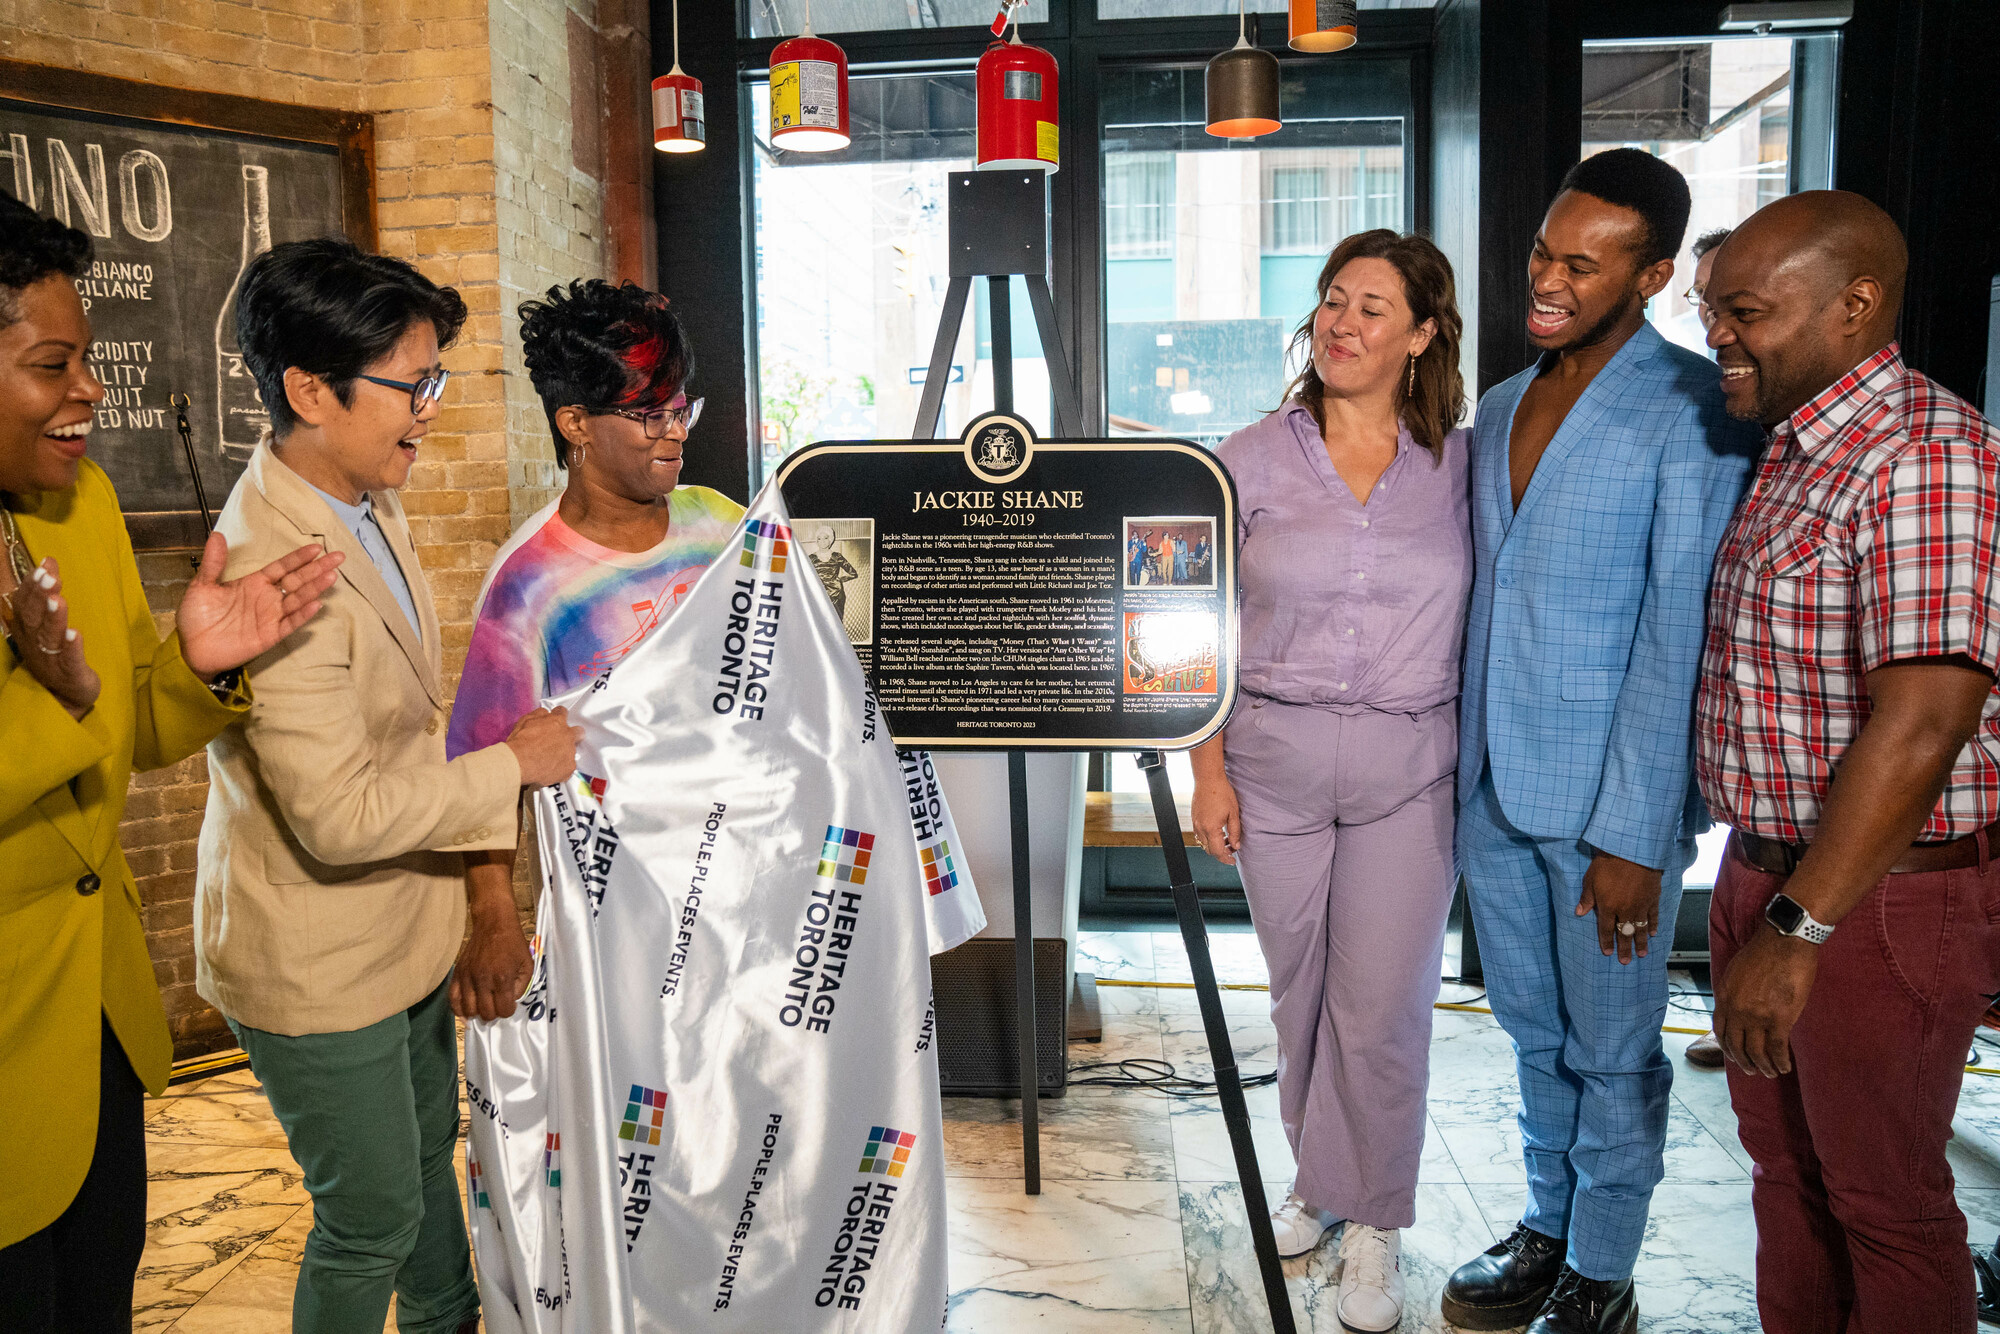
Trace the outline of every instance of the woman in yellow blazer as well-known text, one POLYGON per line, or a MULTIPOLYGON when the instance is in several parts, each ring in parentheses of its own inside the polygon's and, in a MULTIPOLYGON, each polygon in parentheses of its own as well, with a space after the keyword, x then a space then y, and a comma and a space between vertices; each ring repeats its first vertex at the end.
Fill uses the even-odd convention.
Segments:
POLYGON ((112 484, 83 454, 102 388, 87 365, 91 328, 73 283, 89 267, 89 238, 0 195, 0 617, 9 641, 0 654, 0 1004, 0 1094, 7 1108, 6 1170, 0 1172, 0 1328, 12 1334, 130 1330, 132 1284, 144 1241, 143 1091, 165 1087, 172 1048, 143 933, 137 890, 116 839, 130 772, 168 765, 194 753, 249 705, 241 667, 313 616, 341 558, 306 546, 232 583, 219 583, 228 547, 213 537, 179 610, 177 633, 158 639, 112 484))

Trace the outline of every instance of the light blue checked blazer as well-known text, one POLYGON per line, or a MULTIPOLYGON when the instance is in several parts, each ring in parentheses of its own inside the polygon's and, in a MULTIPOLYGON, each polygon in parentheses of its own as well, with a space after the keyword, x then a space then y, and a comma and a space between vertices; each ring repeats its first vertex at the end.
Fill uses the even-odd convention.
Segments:
POLYGON ((1716 365, 1666 341, 1648 324, 1626 343, 1588 386, 1543 454, 1517 513, 1510 502, 1509 449, 1513 418, 1537 368, 1531 367, 1486 393, 1479 405, 1472 434, 1471 473, 1475 562, 1461 706, 1459 793, 1469 797, 1488 763, 1504 813, 1520 831, 1536 837, 1574 839, 1649 867, 1666 867, 1675 844, 1709 825, 1692 774, 1692 714, 1713 556, 1761 447, 1761 431, 1725 416, 1716 365))

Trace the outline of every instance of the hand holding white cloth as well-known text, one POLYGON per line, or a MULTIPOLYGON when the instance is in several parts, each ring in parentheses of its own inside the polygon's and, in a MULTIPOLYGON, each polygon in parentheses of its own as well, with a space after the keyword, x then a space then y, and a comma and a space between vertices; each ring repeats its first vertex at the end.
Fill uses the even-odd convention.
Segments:
POLYGON ((585 731, 577 778, 535 799, 545 877, 534 982, 512 1019, 467 1025, 471 1221, 488 1330, 615 1334, 711 1330, 931 1331, 941 1326, 947 1294, 943 1156, 927 956, 974 935, 985 923, 927 755, 897 753, 826 591, 792 543, 782 499, 769 487, 750 508, 737 541, 651 636, 595 685, 561 700, 585 731))

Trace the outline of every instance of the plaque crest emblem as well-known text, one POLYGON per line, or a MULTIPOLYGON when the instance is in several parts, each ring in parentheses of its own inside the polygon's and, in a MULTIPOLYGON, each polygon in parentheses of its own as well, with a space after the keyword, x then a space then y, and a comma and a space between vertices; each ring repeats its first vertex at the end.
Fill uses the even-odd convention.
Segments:
POLYGON ((1012 481, 1026 469, 1034 453, 1034 436, 1026 423, 1013 416, 995 413, 979 418, 968 427, 963 438, 966 464, 981 479, 996 484, 1012 481))

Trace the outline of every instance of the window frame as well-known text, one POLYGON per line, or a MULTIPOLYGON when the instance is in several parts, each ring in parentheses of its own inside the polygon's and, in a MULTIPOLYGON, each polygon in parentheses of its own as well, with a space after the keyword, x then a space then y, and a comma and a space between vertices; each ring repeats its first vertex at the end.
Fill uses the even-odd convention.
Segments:
MULTIPOLYGON (((1100 436, 1106 431, 1104 308, 1105 240, 1101 214, 1100 91, 1104 70, 1119 65, 1204 61, 1236 43, 1238 28, 1234 15, 1107 20, 1097 18, 1095 0, 1049 0, 1049 21, 1022 25, 1021 38, 1054 54, 1061 74, 1059 130, 1063 147, 1063 168, 1051 177, 1051 280, 1063 352, 1079 382, 1084 430, 1100 436)), ((1361 43, 1347 52, 1303 58, 1287 48, 1282 14, 1252 15, 1254 41, 1283 60, 1404 61, 1409 65, 1411 99, 1407 124, 1404 215, 1413 230, 1429 233, 1431 222, 1431 73, 1434 9, 1363 10, 1361 43)), ((745 328, 749 469, 752 490, 763 481, 754 263, 754 203, 749 165, 758 128, 753 122, 750 85, 768 76, 771 51, 781 38, 737 38, 738 153, 744 166, 742 221, 746 277, 745 328)), ((970 68, 992 38, 985 26, 828 34, 844 49, 853 75, 970 68)), ((747 29, 747 0, 735 0, 737 32, 747 29)))

